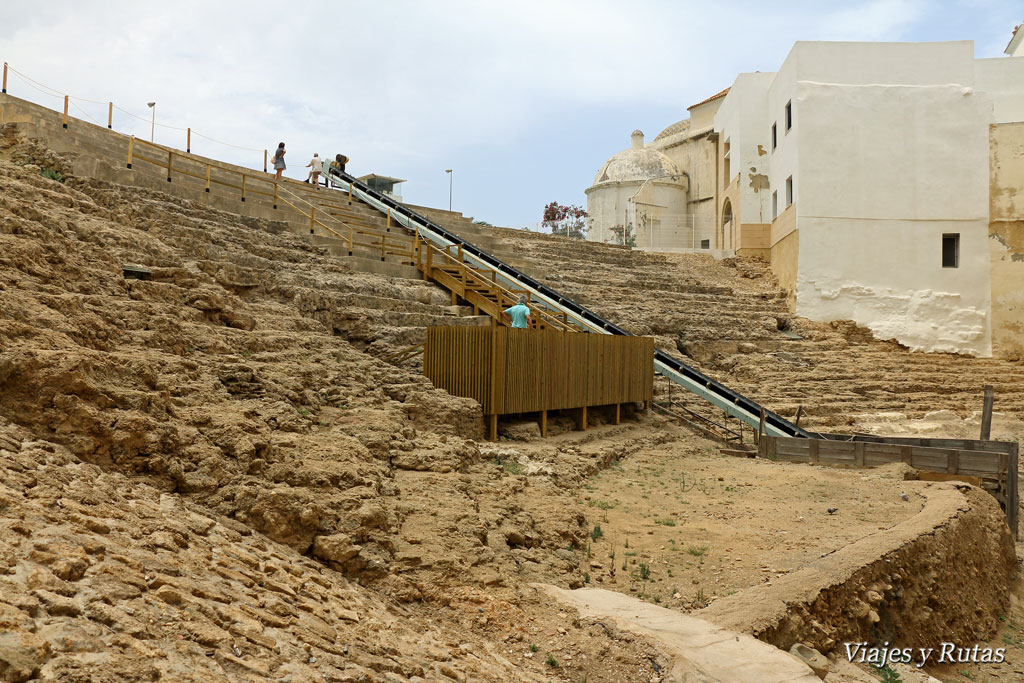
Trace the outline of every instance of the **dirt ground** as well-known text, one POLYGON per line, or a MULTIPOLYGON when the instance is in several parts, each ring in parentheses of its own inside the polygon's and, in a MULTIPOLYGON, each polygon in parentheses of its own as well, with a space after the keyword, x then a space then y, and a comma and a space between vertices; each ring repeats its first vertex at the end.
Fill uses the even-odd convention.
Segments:
POLYGON ((904 480, 901 468, 891 467, 865 471, 849 471, 722 455, 716 443, 696 438, 641 451, 590 479, 579 494, 588 507, 591 526, 589 578, 594 585, 633 594, 665 606, 686 611, 704 607, 716 598, 793 571, 864 536, 892 526, 920 511, 924 499, 915 493, 922 483, 904 480))

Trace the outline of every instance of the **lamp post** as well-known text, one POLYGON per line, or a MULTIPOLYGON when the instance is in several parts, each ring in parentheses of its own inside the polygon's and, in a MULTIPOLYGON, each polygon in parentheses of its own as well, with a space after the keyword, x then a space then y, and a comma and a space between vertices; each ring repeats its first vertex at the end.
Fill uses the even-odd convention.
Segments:
POLYGON ((148 102, 147 105, 152 110, 151 131, 151 142, 154 142, 155 132, 155 108, 156 102, 155 101, 151 102, 148 102))
POLYGON ((449 186, 450 184, 449 191, 449 211, 453 210, 452 209, 452 192, 453 170, 451 169, 446 169, 445 171, 449 176, 449 186))

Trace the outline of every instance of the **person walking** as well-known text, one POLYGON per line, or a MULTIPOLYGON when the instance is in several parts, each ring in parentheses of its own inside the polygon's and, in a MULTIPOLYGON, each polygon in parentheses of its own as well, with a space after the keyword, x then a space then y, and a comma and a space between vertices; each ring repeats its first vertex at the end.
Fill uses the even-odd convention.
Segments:
POLYGON ((311 182, 316 189, 319 189, 319 177, 323 169, 323 165, 317 153, 314 153, 313 157, 307 165, 307 167, 311 169, 309 173, 309 177, 307 178, 307 182, 311 182))
POLYGON ((503 311, 502 315, 505 322, 510 324, 512 328, 526 329, 532 327, 533 322, 530 316, 530 310, 527 305, 527 299, 526 295, 521 295, 517 304, 503 311))
MULTIPOLYGON (((340 153, 336 155, 335 160, 331 161, 325 171, 325 173, 328 177, 332 175, 336 176, 340 176, 340 174, 345 172, 345 166, 348 160, 348 157, 340 153)), ((340 187, 339 182, 334 182, 334 187, 340 187)))
POLYGON ((273 167, 275 170, 275 181, 279 181, 281 179, 283 171, 287 168, 284 159, 286 151, 284 142, 280 142, 277 149, 274 154, 273 159, 273 167))

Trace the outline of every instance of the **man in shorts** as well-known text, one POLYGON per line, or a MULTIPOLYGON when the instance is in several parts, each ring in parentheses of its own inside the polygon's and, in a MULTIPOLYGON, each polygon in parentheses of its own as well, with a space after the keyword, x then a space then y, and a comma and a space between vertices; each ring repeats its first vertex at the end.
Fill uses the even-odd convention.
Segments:
POLYGON ((530 316, 530 310, 527 305, 527 296, 520 296, 517 304, 503 311, 502 315, 505 322, 510 324, 512 328, 526 329, 532 327, 533 322, 530 316))

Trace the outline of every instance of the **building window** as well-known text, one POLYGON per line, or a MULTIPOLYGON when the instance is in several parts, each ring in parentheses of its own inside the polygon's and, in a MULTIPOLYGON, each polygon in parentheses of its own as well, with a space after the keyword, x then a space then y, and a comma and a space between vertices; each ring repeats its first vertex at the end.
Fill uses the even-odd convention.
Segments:
POLYGON ((793 202, 793 177, 789 176, 786 181, 786 206, 789 207, 793 202))
POLYGON ((771 129, 771 146, 772 150, 776 149, 777 145, 777 124, 773 122, 771 129))
POLYGON ((956 234, 943 234, 942 239, 942 267, 947 268, 957 268, 959 265, 959 240, 960 236, 957 232, 956 234))
POLYGON ((785 128, 787 133, 791 129, 793 124, 792 117, 792 103, 790 99, 785 106, 785 128))
POLYGON ((702 239, 700 243, 700 248, 703 249, 709 249, 710 247, 710 240, 708 239, 702 239))
POLYGON ((777 191, 773 191, 772 196, 772 215, 773 221, 778 215, 778 202, 777 191))

